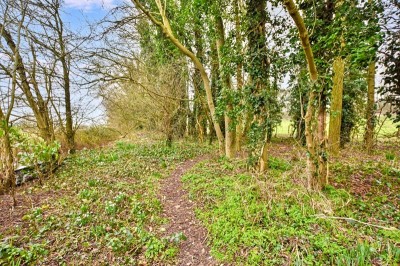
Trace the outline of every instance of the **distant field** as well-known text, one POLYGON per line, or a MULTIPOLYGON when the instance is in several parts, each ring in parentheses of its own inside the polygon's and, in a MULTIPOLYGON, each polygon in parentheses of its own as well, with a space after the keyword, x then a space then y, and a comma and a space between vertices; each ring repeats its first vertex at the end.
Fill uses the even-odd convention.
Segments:
MULTIPOLYGON (((382 119, 379 121, 381 121, 378 125, 376 130, 378 130, 378 126, 379 126, 383 123, 382 127, 379 131, 379 137, 384 137, 393 136, 397 131, 396 125, 392 120, 388 119, 382 119)), ((288 118, 284 118, 286 119, 283 119, 281 124, 277 127, 276 131, 276 136, 281 137, 288 137, 293 129, 291 123, 291 122, 288 118)), ((364 129, 365 128, 361 127, 359 129, 359 133, 357 134, 357 138, 363 137, 364 129)), ((327 125, 327 129, 328 131, 329 120, 328 118, 327 125)))
POLYGON ((288 119, 283 119, 281 123, 277 128, 276 130, 276 134, 277 136, 288 137, 293 129, 291 121, 288 119))
POLYGON ((392 135, 396 133, 398 129, 397 130, 396 125, 392 120, 386 119, 388 120, 384 121, 383 125, 379 133, 379 136, 385 136, 392 135))

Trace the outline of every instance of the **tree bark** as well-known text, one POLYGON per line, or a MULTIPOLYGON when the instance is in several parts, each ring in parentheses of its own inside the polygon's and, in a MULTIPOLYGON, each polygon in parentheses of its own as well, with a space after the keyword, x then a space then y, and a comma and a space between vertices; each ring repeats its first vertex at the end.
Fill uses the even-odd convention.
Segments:
POLYGON ((309 99, 306 114, 304 119, 305 121, 305 133, 307 152, 307 165, 308 187, 311 188, 318 188, 319 186, 317 168, 318 170, 318 164, 316 152, 316 145, 314 139, 314 135, 315 127, 314 129, 315 122, 313 118, 315 115, 315 109, 314 105, 315 103, 315 99, 317 95, 315 91, 311 88, 309 95, 309 99))
MULTIPOLYGON (((262 146, 261 153, 259 161, 259 168, 260 172, 265 172, 267 170, 268 166, 268 148, 269 140, 266 138, 264 141, 263 148, 262 146)), ((267 137, 267 134, 266 135, 267 137)))
POLYGON ((318 170, 318 188, 321 188, 328 184, 328 155, 326 151, 326 127, 326 102, 327 100, 323 89, 320 94, 320 98, 318 110, 318 123, 317 134, 317 138, 318 170))
POLYGON ((293 0, 282 0, 285 7, 292 18, 298 29, 299 35, 306 57, 306 58, 308 65, 310 77, 312 81, 316 81, 318 77, 318 74, 316 66, 314 59, 312 48, 310 44, 308 32, 304 23, 304 21, 297 8, 293 0))
MULTIPOLYGON (((241 30, 240 11, 240 7, 239 0, 234 1, 235 23, 236 46, 236 48, 238 53, 242 56, 242 35, 241 30)), ((236 152, 241 150, 242 142, 242 135, 244 127, 245 119, 243 115, 239 117, 238 116, 237 121, 235 141, 235 148, 236 152)), ((239 91, 241 91, 243 86, 243 63, 241 60, 237 65, 236 69, 237 89, 239 91)))
POLYGON ((337 57, 333 64, 333 70, 334 74, 333 79, 333 83, 330 114, 329 129, 329 143, 330 151, 333 155, 337 156, 339 154, 340 146, 341 125, 342 115, 342 110, 343 88, 344 72, 345 62, 341 57, 337 57))
POLYGON ((366 149, 368 154, 371 154, 373 150, 374 127, 375 125, 374 121, 375 99, 375 65, 375 61, 373 61, 369 64, 367 77, 368 87, 368 93, 366 113, 366 124, 365 137, 364 135, 366 149))

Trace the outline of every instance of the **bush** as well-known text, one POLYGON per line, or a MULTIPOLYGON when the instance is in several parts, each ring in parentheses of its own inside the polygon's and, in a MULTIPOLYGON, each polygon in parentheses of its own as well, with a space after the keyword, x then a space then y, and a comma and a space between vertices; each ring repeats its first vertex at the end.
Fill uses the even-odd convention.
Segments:
MULTIPOLYGON (((11 127, 10 131, 10 143, 12 150, 12 154, 16 176, 16 184, 18 185, 38 176, 41 182, 45 175, 53 173, 54 170, 58 164, 60 146, 59 142, 55 141, 50 143, 45 142, 44 140, 20 129, 16 127, 11 127)), ((0 178, 3 179, 1 192, 7 191, 11 186, 13 177, 8 177, 6 181, 0 174, 0 178)), ((0 172, 4 171, 5 165, 4 153, 0 162, 0 172)))
POLYGON ((76 146, 77 149, 88 148, 93 148, 103 146, 113 141, 117 140, 120 136, 119 132, 111 128, 104 126, 92 126, 90 127, 82 128, 77 131, 75 136, 76 146))

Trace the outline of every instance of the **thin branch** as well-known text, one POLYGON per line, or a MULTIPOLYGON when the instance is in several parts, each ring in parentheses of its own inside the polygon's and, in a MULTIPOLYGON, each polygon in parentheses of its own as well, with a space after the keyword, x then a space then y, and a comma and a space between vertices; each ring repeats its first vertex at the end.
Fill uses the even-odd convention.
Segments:
POLYGON ((314 216, 322 219, 330 219, 343 220, 355 222, 365 225, 374 227, 386 230, 393 231, 400 231, 400 230, 394 227, 387 227, 379 225, 369 223, 358 220, 353 218, 347 217, 325 216, 327 215, 322 214, 318 214, 314 216))

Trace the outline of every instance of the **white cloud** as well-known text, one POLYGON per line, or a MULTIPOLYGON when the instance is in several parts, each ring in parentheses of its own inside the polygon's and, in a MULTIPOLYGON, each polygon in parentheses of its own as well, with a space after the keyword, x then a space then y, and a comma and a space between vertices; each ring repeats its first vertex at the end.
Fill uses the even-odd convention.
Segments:
POLYGON ((115 7, 115 0, 65 0, 65 5, 70 8, 74 8, 81 9, 87 11, 92 10, 90 9, 101 7, 106 9, 110 9, 114 7, 115 7))

